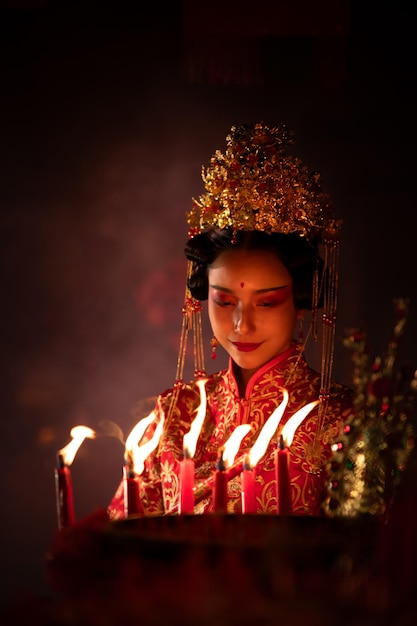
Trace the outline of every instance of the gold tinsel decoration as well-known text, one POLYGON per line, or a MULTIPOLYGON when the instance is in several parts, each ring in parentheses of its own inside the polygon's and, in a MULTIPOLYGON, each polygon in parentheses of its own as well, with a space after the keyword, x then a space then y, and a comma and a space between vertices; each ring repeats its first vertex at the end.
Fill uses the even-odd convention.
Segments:
POLYGON ((333 455, 328 466, 329 483, 324 508, 326 514, 331 517, 340 516, 358 516, 363 515, 384 516, 388 513, 414 444, 413 412, 417 393, 417 374, 408 367, 398 367, 397 362, 398 345, 403 334, 409 310, 409 301, 403 298, 394 300, 396 323, 385 356, 377 356, 371 364, 367 349, 367 337, 365 331, 355 328, 345 330, 344 345, 352 351, 354 399, 355 415, 343 425, 340 437, 333 445, 333 455))

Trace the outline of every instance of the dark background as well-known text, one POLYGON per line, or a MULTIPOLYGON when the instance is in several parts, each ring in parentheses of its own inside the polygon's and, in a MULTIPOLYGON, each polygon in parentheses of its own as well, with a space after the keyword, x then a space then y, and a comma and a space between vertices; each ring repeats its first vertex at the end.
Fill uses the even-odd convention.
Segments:
MULTIPOLYGON (((367 329, 371 354, 384 353, 394 324, 393 298, 411 297, 411 310, 400 359, 416 366, 416 228, 414 19, 405 2, 307 1, 245 3, 236 1, 137 3, 136 9, 119 3, 39 2, 0 2, 1 68, 0 186, 2 267, 1 288, 2 372, 1 443, 2 597, 44 591, 43 559, 56 526, 54 471, 56 452, 70 440, 70 427, 82 423, 100 431, 102 419, 114 421, 126 435, 138 417, 149 412, 152 397, 172 384, 175 376, 185 272, 182 250, 186 237, 185 213, 202 189, 200 171, 216 148, 223 148, 230 125, 261 120, 273 123, 284 121, 297 132, 297 153, 311 169, 319 169, 343 221, 335 377, 350 385, 352 364, 341 339, 345 328, 362 325, 367 329)), ((77 518, 108 502, 122 475, 123 445, 115 438, 104 437, 84 442, 72 466, 77 518)), ((224 361, 211 362, 207 348, 207 367, 211 371, 224 361)))

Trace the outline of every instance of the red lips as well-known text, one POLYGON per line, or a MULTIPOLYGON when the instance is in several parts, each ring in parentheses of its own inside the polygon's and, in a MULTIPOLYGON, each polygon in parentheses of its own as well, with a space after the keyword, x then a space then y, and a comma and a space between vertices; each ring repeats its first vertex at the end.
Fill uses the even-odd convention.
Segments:
POLYGON ((232 343, 238 351, 246 352, 250 352, 255 350, 262 344, 260 343, 236 342, 232 342, 232 343))

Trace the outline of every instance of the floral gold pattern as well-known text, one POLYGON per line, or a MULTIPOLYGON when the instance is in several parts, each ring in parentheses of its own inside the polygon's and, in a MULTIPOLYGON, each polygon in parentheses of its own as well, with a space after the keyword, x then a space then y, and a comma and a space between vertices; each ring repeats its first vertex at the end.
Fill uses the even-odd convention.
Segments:
MULTIPOLYGON (((239 398, 238 388, 231 367, 208 377, 206 385, 207 399, 207 412, 194 455, 196 483, 210 479, 215 469, 218 451, 238 424, 246 422, 251 424, 251 430, 243 441, 237 458, 241 458, 253 445, 262 426, 282 400, 282 389, 290 371, 296 366, 296 375, 286 387, 289 393, 289 401, 279 427, 264 456, 256 467, 256 496, 258 513, 277 513, 277 505, 274 454, 282 427, 289 418, 311 398, 318 399, 320 392, 320 375, 309 367, 294 345, 285 356, 281 355, 267 364, 254 375, 248 385, 246 398, 239 398)), ((352 398, 350 389, 334 383, 331 388, 324 422, 317 433, 318 407, 312 411, 297 429, 290 450, 291 455, 290 474, 293 512, 300 515, 319 514, 323 497, 326 478, 325 468, 331 455, 331 444, 339 432, 341 423, 349 417, 352 398)), ((188 431, 199 403, 199 393, 195 382, 182 385, 178 394, 175 411, 176 419, 167 420, 159 450, 147 459, 145 471, 142 477, 142 487, 146 492, 145 505, 147 514, 176 512, 179 492, 178 480, 184 434, 188 431)), ((240 472, 228 484, 228 511, 237 513, 241 511, 240 472)), ((111 505, 112 517, 123 517, 123 492, 120 487, 111 505)), ((160 417, 169 409, 172 389, 159 396, 157 404, 157 413, 160 417)), ((213 510, 210 489, 202 502, 196 502, 196 513, 205 513, 213 510)))

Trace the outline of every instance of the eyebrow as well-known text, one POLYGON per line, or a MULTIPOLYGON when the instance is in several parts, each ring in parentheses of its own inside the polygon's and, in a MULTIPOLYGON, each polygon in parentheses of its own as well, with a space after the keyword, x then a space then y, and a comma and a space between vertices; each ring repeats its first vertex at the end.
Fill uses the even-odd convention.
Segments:
MULTIPOLYGON (((278 291, 286 288, 290 285, 283 285, 281 286, 273 287, 256 290, 255 293, 260 294, 261 294, 273 291, 278 291)), ((233 290, 228 288, 216 285, 211 285, 210 283, 209 287, 213 289, 216 289, 223 292, 233 294, 233 290)))

